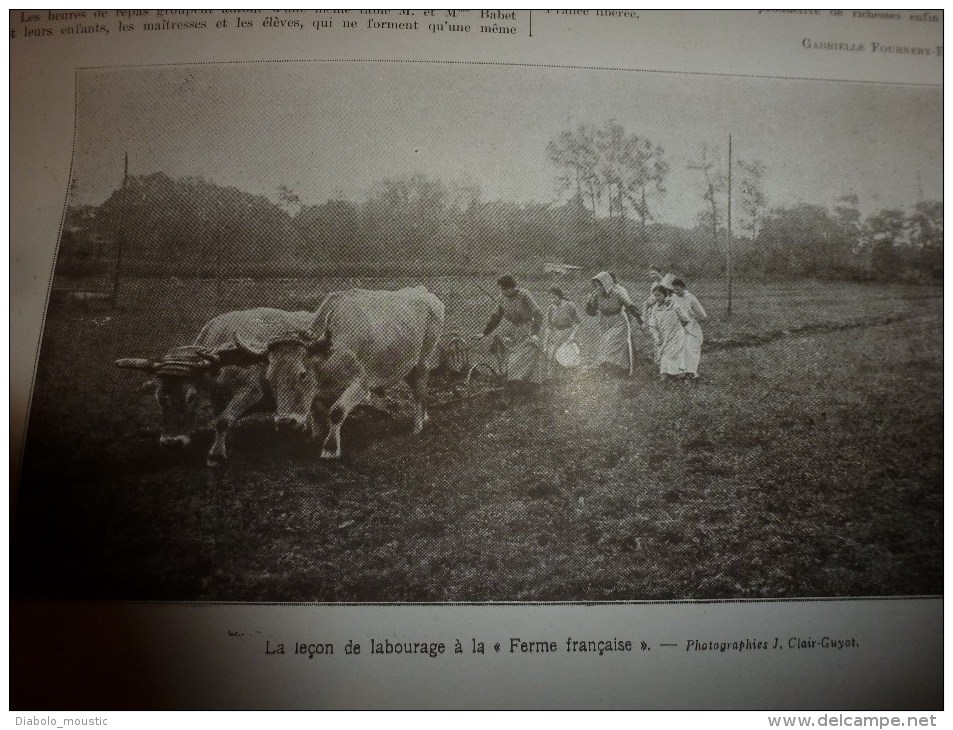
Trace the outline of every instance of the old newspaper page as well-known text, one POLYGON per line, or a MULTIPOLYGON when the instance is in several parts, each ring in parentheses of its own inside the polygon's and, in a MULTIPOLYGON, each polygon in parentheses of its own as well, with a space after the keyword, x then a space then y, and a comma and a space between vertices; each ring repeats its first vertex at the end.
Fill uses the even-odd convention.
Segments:
POLYGON ((386 10, 47 10, 10 12, 11 470, 11 706, 16 710, 448 708, 526 708, 928 711, 942 709, 942 543, 943 17, 940 11, 386 10))

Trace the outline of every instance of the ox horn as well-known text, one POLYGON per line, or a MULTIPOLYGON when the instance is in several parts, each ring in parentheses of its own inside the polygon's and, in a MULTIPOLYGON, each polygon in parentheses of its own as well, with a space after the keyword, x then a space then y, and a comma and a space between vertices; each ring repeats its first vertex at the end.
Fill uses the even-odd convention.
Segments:
POLYGON ((115 365, 120 368, 127 369, 144 370, 150 372, 154 371, 159 364, 149 359, 139 358, 122 358, 115 361, 115 365))
POLYGON ((333 343, 330 328, 326 327, 325 332, 319 337, 314 337, 307 333, 303 333, 303 340, 309 353, 313 354, 326 353, 332 349, 333 343))

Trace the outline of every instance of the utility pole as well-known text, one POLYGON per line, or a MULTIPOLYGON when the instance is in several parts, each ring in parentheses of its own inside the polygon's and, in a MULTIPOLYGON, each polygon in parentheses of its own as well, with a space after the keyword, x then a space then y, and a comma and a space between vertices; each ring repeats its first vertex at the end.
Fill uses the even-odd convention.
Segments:
POLYGON ((727 204, 727 312, 727 316, 730 317, 732 313, 732 220, 731 216, 732 170, 732 137, 729 133, 728 148, 728 181, 727 204))
POLYGON ((120 197, 119 216, 119 220, 117 226, 117 252, 114 273, 113 286, 110 301, 112 309, 116 308, 120 281, 122 257, 124 244, 124 219, 126 211, 127 197, 126 193, 128 177, 128 152, 124 152, 124 170, 123 179, 120 197))

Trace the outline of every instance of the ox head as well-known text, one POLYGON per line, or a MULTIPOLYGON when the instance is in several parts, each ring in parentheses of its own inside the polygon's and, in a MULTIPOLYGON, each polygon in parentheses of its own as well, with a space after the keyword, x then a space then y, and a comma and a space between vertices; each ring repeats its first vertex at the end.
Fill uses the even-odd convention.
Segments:
POLYGON ((183 346, 169 351, 162 359, 157 361, 141 358, 123 358, 116 361, 117 367, 147 372, 154 376, 155 396, 160 406, 162 417, 161 445, 189 445, 198 407, 200 391, 205 377, 219 368, 219 356, 215 353, 196 346, 183 346))
POLYGON ((302 430, 309 425, 311 418, 311 408, 319 390, 319 382, 316 372, 317 361, 324 361, 333 350, 330 330, 326 329, 323 335, 317 337, 305 332, 294 333, 271 341, 263 345, 253 345, 243 342, 236 336, 236 343, 247 353, 256 356, 266 363, 265 378, 270 388, 275 404, 274 423, 279 430, 302 430))

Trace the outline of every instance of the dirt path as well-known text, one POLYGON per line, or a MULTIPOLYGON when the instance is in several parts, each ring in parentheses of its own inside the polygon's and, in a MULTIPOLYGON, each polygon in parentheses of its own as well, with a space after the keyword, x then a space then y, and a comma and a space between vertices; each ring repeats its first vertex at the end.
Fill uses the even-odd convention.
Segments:
POLYGON ((706 339, 702 349, 707 352, 734 348, 759 346, 791 337, 799 337, 893 324, 900 322, 927 318, 931 316, 922 312, 910 312, 885 316, 869 317, 847 322, 829 322, 815 323, 783 329, 778 329, 763 333, 744 334, 724 339, 706 339))

